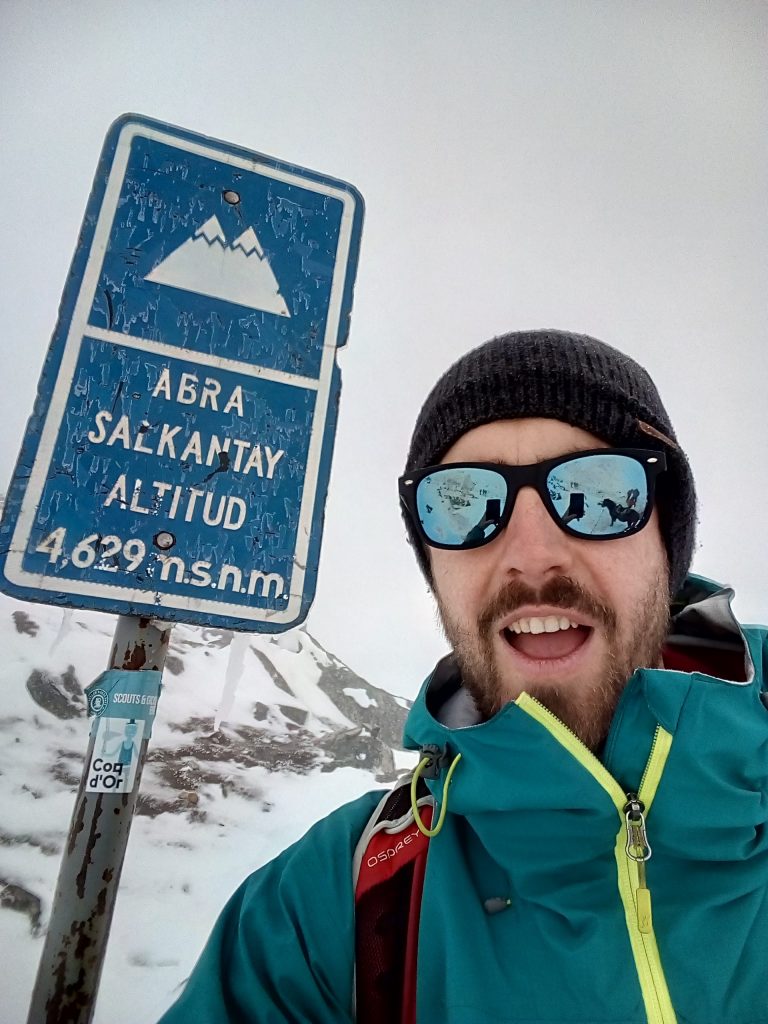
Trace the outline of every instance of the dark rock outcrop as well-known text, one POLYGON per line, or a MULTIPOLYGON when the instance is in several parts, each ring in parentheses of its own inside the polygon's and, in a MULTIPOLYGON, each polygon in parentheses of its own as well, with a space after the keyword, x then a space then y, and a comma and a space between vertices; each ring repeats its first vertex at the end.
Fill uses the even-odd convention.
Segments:
POLYGON ((41 902, 37 896, 18 884, 12 883, 0 878, 0 907, 13 910, 23 914, 29 919, 31 932, 36 937, 40 934, 41 902))
POLYGON ((26 682, 26 689, 36 704, 59 719, 72 719, 82 717, 86 712, 86 703, 83 691, 78 681, 73 666, 70 665, 61 676, 54 676, 43 670, 33 670, 26 682))

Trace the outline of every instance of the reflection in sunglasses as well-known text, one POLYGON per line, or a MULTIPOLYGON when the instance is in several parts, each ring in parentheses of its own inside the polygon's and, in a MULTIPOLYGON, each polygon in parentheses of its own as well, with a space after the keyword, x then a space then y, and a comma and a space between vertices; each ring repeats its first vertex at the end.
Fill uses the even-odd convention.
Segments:
POLYGON ((535 488, 554 521, 568 532, 587 538, 609 539, 638 529, 647 522, 652 502, 652 483, 657 473, 666 468, 663 454, 638 450, 601 450, 576 454, 570 458, 548 460, 529 466, 505 466, 494 463, 459 466, 433 467, 418 479, 404 477, 401 481, 401 493, 409 508, 412 502, 426 540, 448 547, 474 547, 492 540, 508 522, 520 487, 531 486, 535 488))

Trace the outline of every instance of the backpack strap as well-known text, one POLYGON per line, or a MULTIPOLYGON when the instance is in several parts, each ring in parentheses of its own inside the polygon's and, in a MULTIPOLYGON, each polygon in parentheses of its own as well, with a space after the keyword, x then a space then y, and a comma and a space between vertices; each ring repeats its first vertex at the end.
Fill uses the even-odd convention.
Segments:
MULTIPOLYGON (((415 825, 410 796, 412 773, 408 773, 383 798, 373 812, 357 844, 353 861, 353 879, 355 890, 355 1018, 358 1024, 415 1024, 416 964, 419 913, 429 840, 415 825)), ((417 801, 423 819, 430 823, 435 801, 420 778, 417 783, 417 801)))

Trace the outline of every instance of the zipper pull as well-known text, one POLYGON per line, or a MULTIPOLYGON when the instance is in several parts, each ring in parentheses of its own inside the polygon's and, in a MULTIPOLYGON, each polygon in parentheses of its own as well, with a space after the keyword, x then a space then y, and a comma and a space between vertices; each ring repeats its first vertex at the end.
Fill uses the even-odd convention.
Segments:
POLYGON ((644 862, 651 858, 652 851, 648 842, 644 814, 645 807, 635 794, 630 793, 626 795, 628 801, 624 808, 625 817, 627 828, 627 836, 626 853, 629 858, 637 862, 644 862))
POLYGON ((646 884, 646 875, 645 862, 650 859, 652 852, 647 836, 644 814, 644 806, 635 794, 629 793, 624 809, 627 832, 626 852, 629 859, 637 863, 638 875, 638 887, 636 891, 636 903, 638 927, 641 933, 648 934, 652 932, 652 917, 651 896, 646 884))

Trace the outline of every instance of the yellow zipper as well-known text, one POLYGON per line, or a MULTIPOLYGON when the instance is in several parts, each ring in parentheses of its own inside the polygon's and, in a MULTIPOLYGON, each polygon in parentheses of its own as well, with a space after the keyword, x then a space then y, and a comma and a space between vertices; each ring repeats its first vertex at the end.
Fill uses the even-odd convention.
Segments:
POLYGON ((646 884, 645 865, 652 853, 646 833, 645 819, 651 807, 670 749, 672 737, 662 726, 657 727, 649 756, 637 794, 625 794, 618 783, 599 760, 566 725, 538 700, 523 692, 515 703, 548 730, 596 780, 611 798, 620 817, 621 825, 616 839, 615 852, 619 893, 624 907, 626 923, 649 1024, 676 1024, 676 1016, 672 1006, 653 930, 651 896, 646 884))

